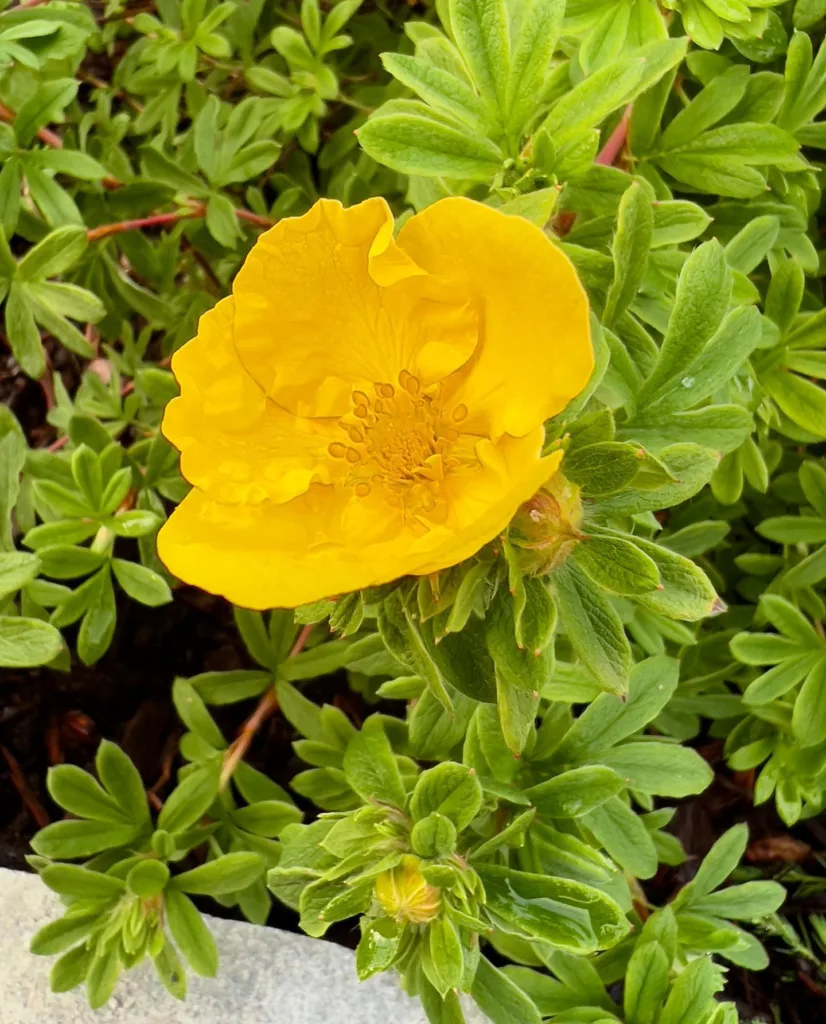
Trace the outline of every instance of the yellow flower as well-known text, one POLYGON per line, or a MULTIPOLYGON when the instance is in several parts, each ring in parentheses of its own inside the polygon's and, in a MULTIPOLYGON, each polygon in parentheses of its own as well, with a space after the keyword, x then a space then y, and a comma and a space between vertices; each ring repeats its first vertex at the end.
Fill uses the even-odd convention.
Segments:
POLYGON ((586 384, 593 366, 586 297, 570 262, 535 225, 463 198, 443 199, 408 220, 394 240, 392 213, 378 197, 345 210, 337 201, 321 200, 304 216, 284 220, 259 238, 234 281, 233 294, 201 318, 197 336, 174 355, 172 366, 182 392, 166 409, 163 432, 181 451, 181 472, 194 487, 159 533, 159 555, 172 572, 185 581, 250 608, 291 607, 413 574, 427 574, 460 562, 495 537, 559 465, 560 452, 542 458, 543 422, 560 411, 586 384))
POLYGON ((441 908, 441 900, 439 890, 427 883, 419 867, 419 859, 412 855, 406 855, 397 867, 382 873, 376 878, 375 887, 376 896, 387 915, 400 924, 408 922, 416 924, 426 924, 437 917, 441 908))

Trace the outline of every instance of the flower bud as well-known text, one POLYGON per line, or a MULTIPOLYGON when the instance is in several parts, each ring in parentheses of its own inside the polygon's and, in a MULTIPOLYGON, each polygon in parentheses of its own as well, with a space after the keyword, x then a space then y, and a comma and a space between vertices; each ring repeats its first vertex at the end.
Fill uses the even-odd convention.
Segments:
POLYGON ((376 878, 375 889, 376 896, 387 914, 399 923, 427 924, 439 915, 441 908, 441 900, 439 890, 429 885, 422 874, 418 856, 406 855, 398 866, 382 873, 376 878))
POLYGON ((515 547, 520 549, 520 559, 526 572, 541 575, 549 575, 564 562, 577 543, 582 539, 579 531, 583 516, 579 487, 564 477, 561 472, 556 472, 540 491, 520 506, 511 524, 509 538, 515 547))

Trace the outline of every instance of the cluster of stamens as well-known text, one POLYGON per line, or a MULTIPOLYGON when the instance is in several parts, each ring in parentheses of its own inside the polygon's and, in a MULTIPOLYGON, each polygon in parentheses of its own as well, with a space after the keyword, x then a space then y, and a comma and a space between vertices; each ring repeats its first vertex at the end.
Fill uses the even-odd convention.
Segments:
POLYGON ((439 384, 423 390, 419 379, 403 369, 398 376, 398 386, 385 382, 375 382, 373 398, 361 390, 353 391, 353 410, 339 422, 350 443, 338 442, 331 443, 328 450, 332 457, 346 461, 351 468, 346 481, 358 497, 368 497, 375 486, 384 488, 387 500, 392 504, 404 507, 405 512, 430 514, 436 509, 445 472, 460 461, 450 451, 461 435, 456 427, 467 418, 468 412, 464 405, 457 405, 449 415, 445 414, 439 384))

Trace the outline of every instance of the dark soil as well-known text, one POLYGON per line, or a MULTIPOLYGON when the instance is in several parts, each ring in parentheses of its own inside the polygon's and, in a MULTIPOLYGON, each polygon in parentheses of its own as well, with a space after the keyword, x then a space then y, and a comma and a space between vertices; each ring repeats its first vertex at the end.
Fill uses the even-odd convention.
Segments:
MULTIPOLYGON (((148 789, 154 788, 162 799, 174 783, 180 726, 169 695, 175 676, 188 677, 204 671, 253 667, 239 639, 226 601, 183 586, 170 606, 152 610, 127 599, 119 601, 117 634, 106 656, 91 669, 75 662, 70 672, 0 670, 0 866, 25 869, 30 839, 40 826, 63 815, 45 790, 47 767, 65 760, 92 771, 97 742, 103 737, 119 742, 136 763, 148 789)), ((826 823, 807 821, 790 833, 770 806, 753 807, 751 796, 752 777, 732 775, 724 768, 720 744, 714 742, 700 751, 718 772, 715 782, 703 795, 682 803, 671 827, 690 856, 680 868, 663 868, 645 889, 653 904, 663 904, 691 878, 699 861, 720 834, 738 821, 748 821, 751 837, 748 859, 760 876, 782 878, 794 869, 823 877, 826 863, 826 823)), ((726 996, 736 1001, 745 1021, 800 1024, 826 1019, 826 980, 814 963, 789 951, 779 939, 767 938, 771 967, 757 974, 730 968, 726 996)), ((25 378, 11 359, 0 353, 0 400, 12 408, 33 446, 48 446, 56 437, 45 416, 52 397, 42 385, 25 378)), ((291 778, 305 766, 295 757, 290 743, 297 737, 282 715, 272 717, 254 740, 247 760, 286 788, 291 778)), ((339 705, 357 723, 371 710, 350 690, 343 674, 309 686, 310 698, 339 705)), ((800 898, 793 883, 786 912, 797 928, 809 913, 826 913, 826 892, 800 898)), ((228 740, 232 738, 251 709, 248 704, 212 709, 228 740)), ((270 925, 296 931, 297 915, 276 903, 269 918, 270 925)), ((335 926, 327 937, 354 948, 359 934, 351 922, 335 926)), ((73 358, 55 354, 68 385, 77 374, 73 358)), ((209 900, 202 907, 213 915, 234 916, 209 900)), ((297 797, 304 810, 312 815, 312 807, 297 797)))

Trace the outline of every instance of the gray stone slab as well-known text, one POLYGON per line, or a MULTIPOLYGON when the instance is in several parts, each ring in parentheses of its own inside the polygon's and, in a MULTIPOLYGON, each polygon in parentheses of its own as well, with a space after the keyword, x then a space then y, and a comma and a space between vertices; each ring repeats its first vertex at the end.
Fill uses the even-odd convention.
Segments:
POLYGON ((110 1003, 98 1012, 88 1009, 82 990, 54 996, 48 989, 48 975, 53 958, 35 957, 28 952, 28 942, 38 928, 53 918, 60 903, 35 876, 0 868, 0 1023, 5 1024, 323 1024, 427 1024, 419 1004, 402 992, 394 975, 380 975, 360 984, 356 978, 352 952, 335 944, 272 929, 218 919, 208 920, 220 950, 221 965, 218 979, 202 979, 188 972, 189 992, 184 1004, 172 999, 161 986, 149 964, 123 976, 110 1003))

